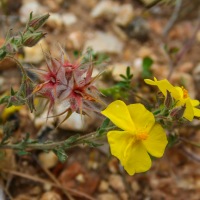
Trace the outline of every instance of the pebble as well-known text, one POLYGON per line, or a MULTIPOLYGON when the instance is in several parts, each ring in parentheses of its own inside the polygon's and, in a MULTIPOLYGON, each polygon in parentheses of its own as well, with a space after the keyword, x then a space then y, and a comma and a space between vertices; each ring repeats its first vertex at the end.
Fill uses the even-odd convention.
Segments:
MULTIPOLYGON (((88 127, 94 122, 95 118, 95 116, 93 117, 91 117, 84 115, 81 116, 81 115, 77 113, 73 113, 66 121, 59 125, 61 126, 58 126, 62 129, 66 130, 79 131, 87 130, 88 127)), ((64 116, 61 116, 60 118, 60 122, 62 121, 64 116)))
POLYGON ((198 31, 196 37, 197 42, 200 43, 200 31, 198 31))
POLYGON ((29 19, 30 13, 33 12, 33 16, 43 14, 49 11, 48 10, 46 7, 45 7, 41 5, 36 1, 28 1, 28 2, 23 4, 20 9, 19 14, 20 12, 20 19, 21 23, 27 23, 27 22, 29 19))
POLYGON ((115 19, 115 23, 118 25, 122 26, 126 26, 130 23, 134 16, 134 12, 133 7, 131 4, 125 4, 121 6, 119 11, 115 19))
POLYGON ((98 190, 101 192, 107 192, 109 188, 109 185, 107 181, 103 180, 102 180, 99 185, 98 190))
POLYGON ((44 60, 43 50, 44 51, 46 51, 48 47, 48 46, 45 40, 44 39, 42 40, 36 45, 30 48, 31 47, 24 47, 24 52, 25 56, 24 58, 24 62, 30 63, 37 64, 44 60))
POLYGON ((141 0, 146 6, 149 5, 150 5, 150 4, 155 2, 155 0, 141 0))
POLYGON ((80 50, 83 46, 84 40, 84 33, 80 31, 76 31, 69 34, 69 40, 72 44, 73 48, 76 49, 80 50))
POLYGON ((56 13, 50 13, 50 16, 46 23, 49 27, 55 30, 58 29, 56 30, 61 30, 63 26, 62 16, 60 14, 56 13))
POLYGON ((47 153, 45 152, 43 152, 39 154, 38 158, 42 166, 48 169, 52 168, 58 163, 58 159, 56 155, 51 151, 47 153))
POLYGON ((137 17, 133 19, 128 25, 125 29, 126 32, 129 37, 136 39, 142 42, 148 41, 147 40, 149 36, 149 26, 148 22, 144 19, 140 17, 137 17))
POLYGON ((97 200, 119 200, 119 198, 114 194, 109 193, 106 193, 98 195, 97 200))
POLYGON ((62 23, 63 23, 65 27, 69 27, 71 25, 76 23, 78 19, 77 19, 76 15, 75 15, 72 13, 65 13, 67 14, 63 14, 61 18, 62 19, 62 23))
POLYGON ((177 68, 178 71, 187 73, 192 71, 193 67, 194 69, 194 64, 191 62, 187 62, 180 64, 177 68))
MULTIPOLYGON (((113 79, 116 81, 120 81, 123 79, 120 77, 120 73, 121 74, 125 75, 126 73, 127 66, 130 66, 130 63, 115 63, 107 67, 108 70, 111 70, 113 79)), ((131 73, 134 73, 133 67, 129 68, 131 69, 131 73)))
POLYGON ((110 19, 114 18, 114 17, 118 12, 120 8, 120 7, 119 3, 112 1, 109 0, 105 1, 100 1, 94 8, 91 13, 91 17, 96 18, 102 17, 106 17, 110 19))
POLYGON ((93 38, 88 39, 85 44, 84 46, 84 50, 85 52, 87 48, 90 47, 96 52, 102 52, 107 53, 118 54, 122 53, 123 48, 124 46, 123 42, 118 39, 117 37, 112 34, 99 31, 98 31, 94 33, 93 38))
POLYGON ((114 175, 110 175, 108 179, 109 179, 109 185, 116 191, 120 192, 124 192, 125 190, 125 185, 124 185, 122 177, 118 175, 112 174, 114 175))
POLYGON ((57 193, 53 191, 49 191, 49 192, 44 193, 40 199, 41 200, 62 200, 61 196, 57 193))

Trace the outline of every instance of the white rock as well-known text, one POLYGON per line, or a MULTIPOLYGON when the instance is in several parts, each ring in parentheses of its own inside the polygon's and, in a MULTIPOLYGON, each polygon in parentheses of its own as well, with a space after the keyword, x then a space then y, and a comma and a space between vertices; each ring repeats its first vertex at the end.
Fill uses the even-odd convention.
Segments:
MULTIPOLYGON (((75 113, 73 113, 66 121, 62 123, 59 127, 66 130, 81 131, 85 130, 94 122, 94 118, 96 117, 89 117, 85 115, 80 116, 82 115, 75 113)), ((62 116, 61 118, 60 116, 60 121, 62 122, 64 116, 62 116)))
POLYGON ((48 26, 54 29, 59 29, 59 30, 63 27, 63 23, 62 16, 60 14, 54 13, 50 13, 50 16, 46 23, 48 26))
MULTIPOLYGON (((125 75, 126 73, 127 66, 130 66, 130 63, 115 63, 111 65, 106 68, 111 71, 113 78, 115 81, 120 81, 123 79, 120 77, 120 73, 121 74, 125 75)), ((135 73, 135 72, 133 68, 134 67, 130 67, 131 73, 135 73)))
POLYGON ((109 188, 109 185, 107 181, 103 180, 100 182, 100 184, 98 188, 99 191, 102 192, 107 192, 109 188))
POLYGON ((77 18, 76 15, 75 15, 72 13, 67 13, 62 15, 62 20, 63 24, 67 27, 77 22, 77 18))
POLYGON ((111 193, 106 193, 98 195, 97 200, 119 200, 119 199, 115 194, 111 193))
POLYGON ((49 192, 44 193, 40 199, 41 200, 61 200, 62 199, 61 196, 57 193, 53 191, 49 191, 49 192))
POLYGON ((121 6, 119 11, 115 19, 115 23, 122 26, 126 26, 129 22, 130 23, 134 16, 134 12, 133 8, 131 4, 125 4, 121 6))
POLYGON ((56 155, 51 151, 47 153, 45 152, 43 152, 39 154, 38 158, 42 166, 48 169, 53 167, 58 163, 58 159, 56 155))
POLYGON ((33 16, 43 14, 46 12, 47 12, 47 8, 41 5, 36 1, 28 1, 24 3, 21 7, 19 12, 20 14, 20 19, 21 23, 26 23, 29 19, 30 13, 33 12, 33 16))
POLYGON ((117 14, 120 8, 119 4, 116 2, 108 0, 104 1, 100 1, 93 10, 92 9, 91 16, 94 18, 96 18, 104 16, 111 18, 117 14))
POLYGON ((109 33, 108 33, 97 31, 96 33, 95 31, 93 38, 90 39, 86 41, 84 48, 84 50, 85 52, 87 48, 90 47, 96 52, 100 52, 109 53, 118 54, 122 53, 123 48, 124 44, 115 36, 109 33))
POLYGON ((125 191, 125 187, 122 177, 118 175, 113 175, 115 174, 109 176, 109 185, 115 190, 121 192, 125 191))
POLYGON ((69 38, 69 39, 73 46, 73 48, 77 49, 81 49, 83 45, 84 41, 84 33, 80 32, 81 31, 78 31, 70 33, 69 38))
POLYGON ((48 47, 47 44, 44 39, 42 40, 36 45, 30 48, 31 47, 24 47, 25 58, 24 59, 25 62, 37 64, 41 62, 41 61, 45 59, 44 58, 43 51, 47 50, 48 47))

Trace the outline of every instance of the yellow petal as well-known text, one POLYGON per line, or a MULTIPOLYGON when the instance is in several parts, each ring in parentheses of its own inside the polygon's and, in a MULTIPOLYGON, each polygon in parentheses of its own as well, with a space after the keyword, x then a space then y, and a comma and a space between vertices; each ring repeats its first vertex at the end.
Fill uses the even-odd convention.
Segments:
POLYGON ((197 106, 199 105, 199 101, 197 100, 190 99, 192 106, 196 107, 197 106))
POLYGON ((174 86, 170 84, 168 80, 164 79, 165 80, 158 81, 155 79, 154 79, 155 81, 150 80, 148 79, 143 80, 148 84, 152 85, 156 85, 163 94, 165 97, 167 93, 167 89, 171 94, 175 99, 181 98, 180 97, 178 93, 177 95, 177 91, 174 86))
POLYGON ((159 124, 155 124, 154 126, 149 133, 149 135, 147 139, 142 141, 147 151, 152 155, 156 157, 161 157, 164 153, 165 148, 168 142, 167 140, 166 133, 165 133, 163 128, 159 124))
POLYGON ((152 127, 154 125, 155 121, 154 115, 145 108, 142 104, 138 103, 139 104, 134 104, 128 105, 128 109, 131 116, 132 120, 134 123, 137 131, 144 131, 148 133, 152 127))
POLYGON ((185 102, 186 106, 186 107, 183 117, 189 120, 190 121, 192 121, 194 117, 194 108, 191 103, 190 99, 188 97, 188 100, 187 98, 185 102))
POLYGON ((128 150, 127 148, 127 157, 125 158, 126 160, 123 164, 124 168, 128 173, 129 175, 133 175, 134 173, 138 173, 148 171, 151 166, 151 161, 150 157, 147 152, 142 142, 134 142, 136 143, 132 143, 132 146, 131 144, 128 150))
POLYGON ((123 130, 130 131, 130 132, 134 132, 135 130, 135 126, 132 120, 127 107, 125 103, 123 101, 117 100, 108 105, 108 107, 103 111, 101 113, 111 120, 114 124, 123 130))
POLYGON ((125 131, 109 131, 107 135, 109 145, 110 145, 111 154, 115 156, 121 161, 121 162, 123 166, 124 160, 125 150, 126 150, 128 145, 132 139, 133 137, 129 132, 125 131))
POLYGON ((194 114, 194 116, 199 117, 200 117, 200 109, 196 108, 193 108, 194 114))

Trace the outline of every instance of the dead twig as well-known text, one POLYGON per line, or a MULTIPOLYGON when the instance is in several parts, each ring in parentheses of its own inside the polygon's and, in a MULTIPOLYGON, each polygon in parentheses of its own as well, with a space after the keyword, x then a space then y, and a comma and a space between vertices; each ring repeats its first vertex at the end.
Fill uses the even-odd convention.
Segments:
POLYGON ((27 174, 26 174, 19 172, 9 169, 1 169, 3 172, 15 175, 16 176, 22 177, 33 181, 35 182, 39 182, 39 183, 52 185, 52 186, 60 189, 64 191, 67 191, 74 195, 74 196, 83 197, 86 199, 91 200, 95 200, 95 199, 87 194, 84 193, 71 188, 63 187, 61 186, 44 179, 37 177, 27 174))

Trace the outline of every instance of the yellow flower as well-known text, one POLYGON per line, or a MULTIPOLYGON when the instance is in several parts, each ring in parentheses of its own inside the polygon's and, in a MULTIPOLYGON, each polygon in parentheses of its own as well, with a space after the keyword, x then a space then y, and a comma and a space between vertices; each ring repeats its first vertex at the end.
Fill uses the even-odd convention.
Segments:
POLYGON ((107 135, 109 144, 110 144, 111 154, 117 157, 121 162, 127 172, 131 175, 135 173, 144 172, 148 170, 151 166, 151 161, 150 157, 148 153, 156 157, 160 157, 163 155, 165 148, 167 144, 167 140, 166 135, 163 129, 159 124, 155 124, 155 120, 153 114, 147 110, 142 104, 131 104, 127 106, 123 101, 117 100, 110 104, 102 113, 104 115, 110 119, 114 124, 124 131, 112 130, 114 131, 109 131, 107 135))
POLYGON ((152 85, 156 85, 166 98, 167 90, 171 93, 171 96, 177 101, 176 106, 181 106, 186 105, 186 109, 185 109, 183 117, 191 121, 193 120, 194 116, 199 117, 200 117, 200 109, 199 109, 195 107, 199 105, 199 102, 200 101, 191 99, 189 95, 187 90, 183 87, 174 86, 169 83, 166 79, 158 81, 155 77, 154 80, 155 81, 148 79, 143 80, 148 84, 152 85))

